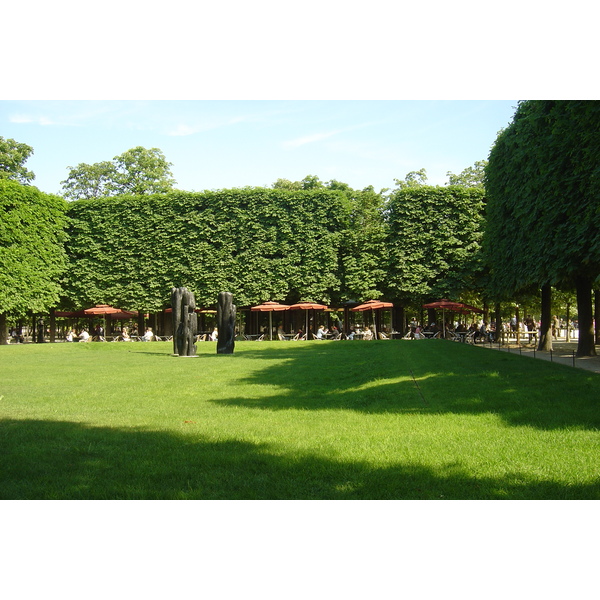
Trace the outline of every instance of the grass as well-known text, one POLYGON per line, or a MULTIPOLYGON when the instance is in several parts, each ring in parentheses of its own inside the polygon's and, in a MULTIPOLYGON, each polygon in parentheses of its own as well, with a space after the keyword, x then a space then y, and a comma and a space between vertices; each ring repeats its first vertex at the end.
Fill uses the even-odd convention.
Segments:
POLYGON ((49 344, 0 347, 0 499, 600 499, 600 470, 597 459, 600 449, 600 376, 577 369, 441 340, 414 342, 394 340, 369 342, 238 342, 234 355, 217 355, 214 343, 198 343, 199 358, 174 358, 171 343, 123 344, 49 344))

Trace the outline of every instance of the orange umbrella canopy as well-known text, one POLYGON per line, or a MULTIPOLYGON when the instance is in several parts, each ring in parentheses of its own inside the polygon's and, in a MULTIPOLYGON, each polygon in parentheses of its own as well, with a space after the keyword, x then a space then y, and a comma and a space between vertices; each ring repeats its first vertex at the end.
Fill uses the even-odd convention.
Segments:
POLYGON ((93 307, 84 310, 83 312, 86 316, 103 315, 107 315, 111 314, 125 312, 120 309, 116 308, 109 305, 104 304, 100 304, 93 307))
POLYGON ((465 307, 462 303, 458 302, 451 301, 446 299, 443 299, 438 301, 426 304, 423 305, 423 308, 429 308, 433 309, 438 308, 453 310, 457 310, 465 307))
POLYGON ((275 302, 269 301, 259 305, 251 307, 251 311, 255 311, 266 312, 287 310, 290 308, 289 305, 285 305, 275 302))
POLYGON ((324 310, 328 307, 325 305, 309 302, 305 302, 303 301, 296 304, 288 306, 290 310, 304 309, 305 310, 324 310))
POLYGON ((362 311, 379 309, 384 308, 392 308, 394 303, 375 300, 370 300, 358 306, 352 308, 349 310, 356 311, 362 311))

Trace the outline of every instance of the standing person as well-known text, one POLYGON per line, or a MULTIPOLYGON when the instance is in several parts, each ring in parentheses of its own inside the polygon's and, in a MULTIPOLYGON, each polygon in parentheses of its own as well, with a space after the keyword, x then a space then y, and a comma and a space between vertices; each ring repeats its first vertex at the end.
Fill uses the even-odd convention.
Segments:
POLYGON ((552 334, 554 339, 557 339, 559 335, 560 331, 560 322, 557 316, 555 314, 552 319, 552 334))
POLYGON ((409 325, 410 335, 410 339, 413 340, 415 339, 415 335, 418 325, 418 321, 417 323, 416 317, 413 317, 409 325))

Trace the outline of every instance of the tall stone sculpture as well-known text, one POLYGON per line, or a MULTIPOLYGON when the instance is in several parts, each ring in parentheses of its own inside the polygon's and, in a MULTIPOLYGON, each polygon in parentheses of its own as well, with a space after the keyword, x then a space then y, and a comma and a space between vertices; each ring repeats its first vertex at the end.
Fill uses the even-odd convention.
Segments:
POLYGON ((197 334, 197 316, 195 312, 196 308, 194 294, 184 287, 172 288, 171 295, 171 299, 173 326, 173 354, 180 356, 196 356, 195 337, 197 334))
POLYGON ((217 354, 232 354, 234 351, 235 335, 236 307, 233 303, 233 297, 231 293, 227 292, 220 292, 218 296, 217 317, 218 336, 217 345, 217 354))

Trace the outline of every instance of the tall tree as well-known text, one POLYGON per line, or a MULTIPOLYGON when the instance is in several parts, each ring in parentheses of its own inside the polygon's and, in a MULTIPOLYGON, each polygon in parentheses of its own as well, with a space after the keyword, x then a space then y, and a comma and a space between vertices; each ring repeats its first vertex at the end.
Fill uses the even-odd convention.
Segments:
MULTIPOLYGON (((496 294, 509 294, 531 285, 577 289, 580 330, 577 355, 595 355, 590 289, 600 274, 600 232, 597 227, 600 198, 600 101, 527 101, 519 103, 511 124, 500 133, 490 154, 485 180, 488 203, 485 247, 491 269, 491 281, 496 294)), ((549 325, 542 323, 543 330, 549 325)))
POLYGON ((172 164, 168 162, 160 149, 156 148, 148 149, 138 146, 127 151, 113 158, 112 162, 107 161, 91 164, 81 163, 75 167, 69 167, 69 174, 66 180, 62 181, 62 194, 69 200, 86 199, 130 194, 137 195, 157 193, 165 193, 172 190, 175 183, 171 170, 172 164))
POLYGON ((483 188, 484 184, 485 166, 487 165, 487 161, 480 160, 482 161, 476 161, 473 166, 468 167, 459 174, 457 175, 449 171, 447 173, 448 181, 447 185, 461 185, 467 187, 478 187, 483 188))
POLYGON ((79 163, 76 167, 68 167, 70 170, 69 175, 66 180, 62 181, 62 192, 65 197, 71 200, 75 200, 87 198, 95 198, 112 195, 111 183, 115 180, 116 174, 116 170, 114 164, 108 161, 91 164, 79 163))
POLYGON ((404 180, 394 179, 396 186, 396 190, 417 187, 427 185, 427 176, 426 169, 423 168, 418 171, 412 171, 407 173, 404 180))
POLYGON ((65 214, 67 206, 62 198, 42 193, 37 188, 0 178, 0 343, 6 343, 6 315, 22 317, 29 311, 44 312, 57 304, 61 291, 61 277, 66 267, 66 257, 64 249, 66 220, 65 214))
POLYGON ((115 194, 132 194, 137 195, 159 193, 165 193, 172 190, 175 183, 171 170, 172 163, 168 162, 160 149, 156 148, 148 149, 138 146, 123 153, 113 159, 116 172, 114 180, 110 185, 115 194))
POLYGON ((24 184, 30 183, 35 177, 34 173, 26 168, 24 164, 33 153, 33 148, 26 144, 17 142, 13 139, 6 139, 0 136, 0 179, 8 179, 17 181, 24 184))

